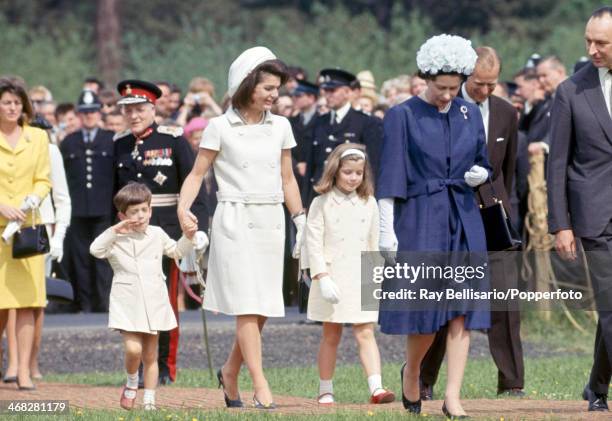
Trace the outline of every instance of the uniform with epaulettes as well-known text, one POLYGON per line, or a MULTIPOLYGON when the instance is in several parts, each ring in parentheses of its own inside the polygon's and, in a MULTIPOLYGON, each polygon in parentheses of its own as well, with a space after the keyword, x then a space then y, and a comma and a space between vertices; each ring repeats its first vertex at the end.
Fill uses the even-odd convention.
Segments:
MULTIPOLYGON (((61 264, 73 284, 75 291, 76 309, 84 312, 99 311, 107 311, 112 277, 112 271, 107 261, 96 259, 89 254, 90 243, 100 234, 109 227, 112 221, 112 206, 114 163, 113 132, 95 127, 90 129, 84 128, 68 135, 61 143, 59 147, 62 154, 72 206, 71 221, 65 239, 65 255, 61 264)), ((77 109, 79 113, 99 113, 101 103, 92 91, 84 91, 80 97, 77 109)))
MULTIPOLYGON (((130 182, 142 182, 152 191, 152 216, 150 224, 160 226, 171 238, 178 240, 182 234, 177 214, 178 196, 183 183, 193 167, 195 156, 188 142, 182 135, 182 127, 159 126, 152 124, 140 138, 129 132, 115 136, 115 190, 117 191, 130 182)), ((179 331, 178 327, 170 332, 160 332, 158 357, 160 381, 164 383, 176 380, 176 361, 178 345, 179 331)), ((176 267, 170 259, 164 257, 162 265, 168 287, 171 304, 178 322, 178 307, 177 303, 179 275, 176 267)), ((191 209, 198 219, 199 230, 207 232, 208 216, 204 195, 206 189, 202 188, 191 209)))
MULTIPOLYGON (((306 188, 306 205, 309 206, 316 194, 313 188, 322 176, 328 155, 341 143, 359 143, 365 145, 373 176, 377 173, 379 157, 382 146, 383 132, 382 121, 378 118, 369 116, 362 112, 352 109, 348 97, 344 104, 323 115, 316 117, 311 133, 308 150, 306 188)), ((322 69, 319 74, 319 86, 327 94, 335 95, 337 89, 349 89, 356 80, 356 76, 343 69, 322 69)))
POLYGON ((373 175, 377 173, 378 164, 383 135, 382 121, 378 118, 369 116, 360 111, 350 108, 340 123, 332 123, 332 113, 327 113, 316 117, 312 130, 310 151, 307 163, 308 189, 308 206, 316 194, 312 188, 321 178, 328 156, 339 144, 348 142, 364 144, 365 145, 373 175))
MULTIPOLYGON (((183 182, 190 172, 194 164, 195 156, 188 142, 182 135, 182 128, 153 124, 139 139, 130 132, 125 132, 116 136, 114 150, 116 175, 115 192, 129 183, 135 181, 143 183, 151 190, 153 197, 152 202, 153 214, 150 224, 162 227, 171 238, 176 239, 180 238, 181 232, 177 215, 178 196, 183 182)), ((198 219, 200 230, 207 232, 208 216, 203 196, 201 193, 194 203, 192 210, 198 219)))

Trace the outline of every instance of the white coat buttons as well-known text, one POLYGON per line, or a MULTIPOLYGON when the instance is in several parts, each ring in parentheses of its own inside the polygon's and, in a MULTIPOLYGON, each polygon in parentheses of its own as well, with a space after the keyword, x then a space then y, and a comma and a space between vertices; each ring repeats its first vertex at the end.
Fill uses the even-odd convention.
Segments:
POLYGON ((280 230, 281 228, 281 224, 279 224, 275 227, 280 230))
MULTIPOLYGON (((92 162, 92 159, 89 157, 86 158, 86 163, 89 164, 93 163, 92 162)), ((120 165, 121 167, 121 164, 120 165)))
POLYGON ((326 153, 330 153, 332 150, 332 148, 331 147, 327 147, 325 150, 326 153))
POLYGON ((137 173, 137 177, 140 178, 142 177, 142 174, 141 173, 137 173))
POLYGON ((87 188, 90 189, 92 188, 92 183, 88 182, 86 185, 87 188))
POLYGON ((139 155, 137 158, 138 161, 141 161, 142 159, 141 155, 140 157, 139 155))
POLYGON ((270 162, 269 164, 271 168, 275 168, 276 166, 276 162, 270 162))
POLYGON ((88 165, 86 167, 86 171, 88 172, 92 172, 92 166, 88 165))
POLYGON ((313 141, 313 145, 315 146, 318 145, 318 141, 313 141))
POLYGON ((91 174, 87 174, 86 178, 87 178, 88 181, 91 181, 92 180, 92 176, 91 174))
POLYGON ((249 223, 248 226, 250 229, 254 228, 254 224, 253 223, 249 223))
POLYGON ((243 161, 242 167, 244 168, 248 168, 249 164, 249 163, 245 161, 244 163, 243 161))

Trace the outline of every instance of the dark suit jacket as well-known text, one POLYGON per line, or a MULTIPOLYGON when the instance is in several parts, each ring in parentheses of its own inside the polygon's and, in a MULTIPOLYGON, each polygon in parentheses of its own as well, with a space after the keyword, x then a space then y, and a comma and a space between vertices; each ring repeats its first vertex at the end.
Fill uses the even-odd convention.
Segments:
POLYGON ((306 162, 308 158, 310 148, 309 141, 311 144, 311 133, 318 115, 314 114, 306 126, 303 121, 302 114, 299 114, 289 118, 297 146, 292 149, 292 156, 295 162, 306 162))
POLYGON ((67 181, 71 199, 73 217, 94 217, 111 215, 112 211, 114 164, 114 155, 113 132, 102 129, 98 129, 95 137, 91 143, 85 144, 83 138, 83 131, 79 130, 70 134, 61 142, 59 147, 63 157, 67 181))
POLYGON ((525 115, 521 118, 520 127, 526 134, 528 143, 538 142, 542 141, 550 145, 550 114, 553 102, 553 96, 547 96, 546 98, 535 104, 533 108, 528 115, 525 115))
POLYGON ((576 236, 590 238, 600 236, 612 217, 612 120, 607 109, 596 67, 589 63, 558 87, 552 111, 551 130, 551 146, 548 163, 548 183, 549 231, 553 233, 565 229, 572 229, 576 236))
POLYGON ((515 173, 518 136, 518 126, 517 113, 513 106, 502 98, 492 95, 489 99, 489 114, 487 144, 487 150, 489 162, 492 169, 492 188, 490 183, 486 182, 479 187, 476 196, 478 203, 487 206, 494 204, 493 196, 501 200, 508 215, 511 214, 510 194, 515 173))

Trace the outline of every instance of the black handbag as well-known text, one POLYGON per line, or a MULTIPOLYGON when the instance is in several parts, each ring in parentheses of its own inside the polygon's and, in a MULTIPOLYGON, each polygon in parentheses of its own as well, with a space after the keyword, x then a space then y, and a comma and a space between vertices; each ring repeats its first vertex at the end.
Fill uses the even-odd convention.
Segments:
POLYGON ((31 211, 32 217, 32 226, 22 228, 13 235, 12 257, 16 259, 27 258, 49 252, 50 248, 49 238, 44 224, 40 224, 36 225, 35 220, 34 212, 39 210, 37 209, 31 211))
POLYGON ((303 270, 300 276, 298 283, 298 289, 297 293, 298 303, 298 310, 300 314, 307 313, 308 299, 310 290, 311 282, 312 282, 310 278, 307 274, 306 270, 303 270))
POLYGON ((490 177, 489 176, 488 182, 491 188, 494 204, 489 206, 484 206, 484 200, 478 191, 481 200, 480 211, 485 231, 487 246, 487 251, 507 251, 519 249, 522 244, 520 237, 514 228, 503 206, 502 200, 498 199, 490 177))

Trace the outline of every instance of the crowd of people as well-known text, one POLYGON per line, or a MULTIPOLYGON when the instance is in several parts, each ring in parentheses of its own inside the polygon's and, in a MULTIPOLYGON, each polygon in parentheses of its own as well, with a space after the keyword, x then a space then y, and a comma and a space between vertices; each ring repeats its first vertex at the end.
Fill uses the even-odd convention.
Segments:
MULTIPOLYGON (((373 330, 376 322, 384 334, 407 335, 406 360, 401 370, 403 406, 411 413, 420 413, 422 400, 431 399, 443 357, 448 357, 448 376, 442 410, 449 417, 464 417, 460 394, 472 330, 485 330, 498 372, 498 395, 524 396, 524 370, 519 311, 442 305, 419 312, 382 298, 379 311, 362 310, 360 252, 380 250, 388 265, 402 252, 485 253, 495 232, 488 232, 478 210, 500 201, 514 228, 521 233, 527 211, 529 155, 547 155, 551 233, 556 235, 556 247, 564 259, 576 259, 576 234, 586 250, 606 250, 612 216, 609 199, 612 81, 612 8, 605 7, 594 12, 586 25, 587 56, 577 60, 570 78, 567 66, 558 57, 533 54, 509 81, 500 81, 502 59, 492 46, 476 46, 460 36, 439 35, 431 38, 416 52, 417 71, 382 82, 379 88, 371 71, 350 72, 339 68, 324 68, 311 78, 302 67, 286 65, 265 47, 254 47, 242 53, 230 66, 227 92, 218 102, 214 84, 204 77, 194 77, 185 92, 169 81, 124 80, 113 90, 96 78, 87 78, 76 103, 56 103, 50 90, 41 85, 28 89, 19 77, 0 77, 0 226, 4 240, 0 247, 0 333, 7 332, 8 360, 3 379, 29 391, 40 376, 38 361, 45 305, 45 276, 58 269, 74 286, 76 312, 109 312, 109 327, 123 333, 127 382, 121 393, 121 407, 132 409, 139 385, 145 388, 145 409, 155 409, 155 386, 175 381, 177 375, 178 313, 185 306, 183 274, 205 269, 204 309, 236 316, 236 338, 227 360, 217 374, 228 407, 241 407, 237 376, 244 362, 253 378, 255 408, 275 408, 262 365, 261 332, 268 317, 283 317, 285 305, 293 304, 298 262, 312 277, 307 318, 324 324, 319 353, 320 386, 317 400, 320 405, 334 404, 333 382, 336 354, 344 323, 352 323, 373 404, 393 402, 395 394, 382 385, 380 357, 373 330), (49 252, 15 258, 14 245, 25 228, 45 225, 49 252), (194 267, 207 245, 211 238, 205 267, 194 267), (173 260, 193 253, 179 265, 173 260)), ((607 410, 612 340, 609 305, 610 276, 604 271, 591 273, 595 295, 601 297, 593 370, 583 393, 591 411, 607 410)), ((519 278, 506 254, 489 254, 489 273, 478 286, 481 290, 517 288, 519 278)), ((391 293, 401 286, 386 281, 382 289, 391 293)))

